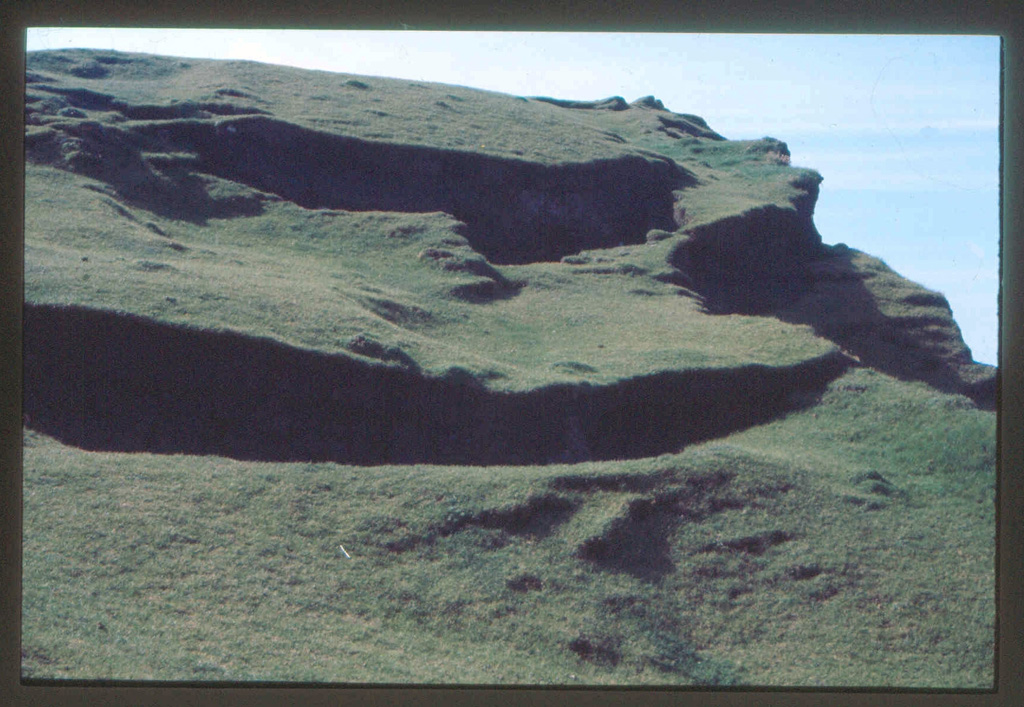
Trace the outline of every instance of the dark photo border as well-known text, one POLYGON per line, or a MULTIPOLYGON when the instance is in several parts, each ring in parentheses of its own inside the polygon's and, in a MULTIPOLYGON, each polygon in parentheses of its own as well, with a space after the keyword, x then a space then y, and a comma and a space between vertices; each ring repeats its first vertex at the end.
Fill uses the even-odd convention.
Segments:
POLYGON ((806 705, 1024 706, 1024 601, 1024 514, 1021 505, 1024 476, 1024 372, 1021 359, 1024 352, 1024 221, 1021 216, 1024 121, 1024 9, 1016 2, 994 4, 956 0, 903 0, 899 2, 815 0, 681 2, 641 0, 550 0, 533 4, 447 0, 393 2, 236 0, 207 3, 172 0, 150 3, 121 0, 10 0, 0 5, 0 81, 2 141, 0 145, 0 499, 0 705, 387 705, 446 706, 488 704, 539 707, 549 705, 704 705, 736 707, 806 705), (718 33, 967 34, 1003 36, 1002 161, 999 440, 997 575, 998 623, 996 690, 981 692, 779 689, 694 690, 688 689, 604 688, 353 687, 239 683, 225 686, 181 686, 177 684, 20 683, 22 443, 21 390, 21 311, 23 300, 23 135, 25 28, 35 26, 174 27, 309 29, 399 29, 403 24, 435 30, 659 31, 718 33))

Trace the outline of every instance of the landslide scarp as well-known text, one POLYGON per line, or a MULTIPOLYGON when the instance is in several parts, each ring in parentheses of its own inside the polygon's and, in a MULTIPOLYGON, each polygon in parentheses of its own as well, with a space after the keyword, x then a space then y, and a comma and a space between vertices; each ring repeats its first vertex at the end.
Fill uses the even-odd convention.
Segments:
POLYGON ((833 341, 858 358, 860 363, 903 380, 922 381, 946 393, 965 395, 982 408, 992 410, 996 408, 997 368, 974 362, 945 297, 901 277, 878 259, 840 244, 826 248, 826 255, 808 265, 806 294, 802 298, 777 309, 775 314, 784 321, 812 326, 819 335, 833 341))
POLYGON ((986 402, 994 389, 956 346, 960 334, 934 298, 908 291, 896 297, 853 276, 835 289, 836 252, 823 244, 812 219, 820 175, 788 166, 788 148, 778 140, 726 141, 695 116, 673 113, 655 98, 587 102, 529 99, 448 86, 224 62, 75 51, 31 54, 27 79, 26 411, 34 428, 85 448, 217 454, 245 459, 327 460, 351 463, 537 464, 658 455, 776 418, 808 404, 853 360, 986 402), (852 320, 831 316, 846 297, 856 305, 852 320))
POLYGON ((770 314, 787 304, 795 302, 808 292, 813 280, 810 265, 824 254, 821 241, 809 214, 801 214, 796 209, 767 205, 710 223, 687 229, 686 238, 671 252, 670 263, 680 271, 689 275, 694 287, 703 297, 707 311, 719 314, 735 313, 761 315, 770 314))
POLYGON ((795 365, 659 372, 606 385, 551 385, 520 393, 490 391, 469 376, 426 376, 397 362, 318 353, 234 333, 174 327, 134 316, 84 308, 28 304, 25 309, 25 412, 30 427, 73 445, 92 450, 212 454, 242 459, 277 461, 329 461, 363 465, 425 463, 452 464, 540 464, 654 456, 764 422, 805 406, 847 367, 846 357, 835 352, 795 365))
MULTIPOLYGON (((357 96, 331 111, 332 119, 311 117, 310 104, 336 102, 313 94, 297 115, 295 106, 278 101, 238 100, 252 95, 232 88, 216 88, 207 100, 134 103, 94 89, 59 85, 56 76, 81 76, 48 53, 32 57, 29 64, 46 66, 53 74, 29 73, 27 157, 31 161, 55 165, 108 183, 126 200, 169 217, 200 222, 219 213, 195 207, 204 201, 203 184, 213 176, 294 202, 303 207, 366 211, 421 212, 443 211, 468 224, 467 235, 475 248, 495 264, 552 261, 581 250, 641 242, 651 228, 673 228, 673 192, 694 184, 694 176, 671 159, 629 146, 623 138, 566 119, 554 120, 548 103, 472 92, 472 101, 455 94, 441 94, 431 114, 415 127, 406 126, 406 118, 371 106, 407 100, 403 112, 423 102, 423 94, 396 80, 380 79, 356 91, 357 96), (488 137, 469 145, 460 136, 483 129, 475 120, 483 110, 522 112, 517 130, 533 127, 535 132, 516 149, 487 150, 488 137), (552 124, 567 132, 565 140, 542 132, 552 124), (548 143, 577 143, 577 149, 549 151, 548 143), (345 120, 342 116, 369 111, 370 118, 345 120), (369 120, 381 127, 378 131, 359 130, 369 120)), ((146 60, 127 55, 121 64, 142 63, 146 60)))

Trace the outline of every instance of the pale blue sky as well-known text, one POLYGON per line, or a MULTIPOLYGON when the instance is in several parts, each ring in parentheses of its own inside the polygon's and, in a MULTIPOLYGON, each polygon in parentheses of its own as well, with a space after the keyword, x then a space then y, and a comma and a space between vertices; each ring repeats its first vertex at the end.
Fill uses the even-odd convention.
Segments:
POLYGON ((999 38, 990 36, 797 35, 486 33, 342 31, 61 29, 28 30, 28 50, 87 47, 191 57, 247 59, 314 69, 465 85, 513 94, 589 99, 620 95, 629 101, 652 93, 673 111, 698 114, 730 140, 773 136, 789 143, 794 164, 816 168, 825 177, 815 219, 826 243, 842 242, 881 257, 900 273, 946 295, 977 361, 997 363, 998 211, 999 38))

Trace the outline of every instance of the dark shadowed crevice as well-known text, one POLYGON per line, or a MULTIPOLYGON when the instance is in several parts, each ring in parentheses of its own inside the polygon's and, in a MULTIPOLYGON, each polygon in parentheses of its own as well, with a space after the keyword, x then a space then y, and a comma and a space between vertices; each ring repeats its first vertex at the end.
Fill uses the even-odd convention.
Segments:
POLYGON ((669 260, 678 270, 689 275, 693 287, 702 297, 709 313, 765 315, 793 302, 807 291, 811 283, 807 265, 823 255, 821 239, 814 226, 810 214, 774 206, 765 206, 687 230, 688 238, 673 250, 669 260))
POLYGON ((663 499, 643 499, 632 503, 626 516, 617 520, 607 532, 599 536, 588 539, 577 550, 577 556, 608 571, 625 573, 642 580, 654 582, 675 570, 669 536, 677 521, 661 508, 665 503, 663 499))
POLYGON ((396 365, 376 364, 348 356, 318 353, 235 333, 173 327, 135 316, 82 308, 28 304, 24 316, 24 407, 29 427, 82 449, 218 455, 246 460, 287 461, 330 461, 363 465, 394 463, 483 464, 524 464, 647 457, 680 450, 684 446, 769 421, 803 405, 845 369, 846 359, 831 354, 788 368, 749 366, 736 369, 662 373, 603 386, 556 385, 521 393, 493 392, 474 381, 424 376, 396 365))
POLYGON ((773 316, 787 323, 810 325, 818 336, 831 340, 856 357, 864 365, 903 380, 922 381, 943 392, 968 396, 980 407, 994 410, 997 386, 996 369, 973 363, 944 296, 920 288, 907 294, 898 302, 909 309, 901 316, 888 316, 879 308, 879 299, 863 281, 875 275, 854 264, 855 250, 823 244, 811 218, 818 185, 809 176, 799 183, 807 189, 806 195, 793 199, 794 209, 765 206, 685 231, 687 238, 675 247, 669 258, 676 271, 659 275, 659 279, 692 289, 700 295, 707 313, 773 316), (913 307, 930 308, 914 314, 913 307))
POLYGON ((489 261, 500 264, 552 261, 581 250, 642 243, 651 228, 674 229, 672 191, 694 184, 693 176, 668 159, 636 154, 575 164, 546 165, 476 153, 371 141, 324 133, 264 117, 248 117, 220 123, 192 120, 141 123, 130 129, 145 150, 196 154, 195 170, 280 196, 303 207, 360 211, 447 212, 468 225, 467 239, 489 261))
POLYGON ((604 532, 583 542, 575 552, 579 558, 593 563, 606 571, 625 573, 642 580, 654 582, 675 571, 670 536, 681 522, 701 522, 710 515, 735 507, 717 496, 717 492, 728 486, 734 475, 725 471, 704 477, 692 478, 680 489, 632 501, 626 513, 612 522, 604 532))
POLYGON ((945 393, 965 395, 981 408, 992 410, 996 408, 997 368, 973 363, 945 296, 922 288, 903 297, 902 304, 933 308, 930 313, 917 315, 888 316, 879 308, 879 300, 864 282, 874 274, 858 267, 854 261, 856 252, 843 246, 827 247, 826 256, 811 264, 808 296, 811 306, 797 305, 774 312, 775 316, 788 323, 810 325, 817 335, 835 342, 858 358, 862 364, 901 380, 923 382, 945 393))
POLYGON ((668 158, 648 153, 625 154, 587 162, 546 164, 465 151, 367 140, 321 132, 263 116, 249 115, 218 122, 208 119, 212 114, 251 113, 256 110, 219 103, 182 103, 169 106, 125 106, 106 95, 82 89, 69 89, 54 97, 73 105, 105 110, 119 109, 140 120, 114 125, 88 120, 55 124, 36 130, 26 137, 26 158, 106 182, 119 199, 165 217, 201 224, 208 219, 260 214, 262 199, 286 199, 304 208, 417 213, 446 212, 466 224, 465 235, 475 249, 494 264, 554 261, 579 251, 643 243, 650 229, 673 229, 673 191, 694 185, 695 177, 668 158), (240 195, 226 203, 212 197, 208 185, 217 178, 235 184, 240 195))

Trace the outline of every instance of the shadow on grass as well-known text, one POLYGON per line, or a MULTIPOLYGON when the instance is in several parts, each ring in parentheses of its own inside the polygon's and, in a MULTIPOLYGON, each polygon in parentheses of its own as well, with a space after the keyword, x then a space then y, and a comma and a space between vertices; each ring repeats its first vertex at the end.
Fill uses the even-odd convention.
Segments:
POLYGON ((910 284, 881 264, 870 269, 856 264, 857 252, 841 244, 833 246, 822 245, 809 213, 766 206, 693 229, 671 255, 671 264, 693 279, 692 287, 700 294, 708 313, 773 316, 787 323, 809 325, 817 335, 834 342, 859 359, 862 364, 904 381, 922 381, 945 393, 965 395, 981 408, 995 410, 997 379, 995 368, 973 363, 945 296, 910 284), (898 299, 888 303, 903 310, 896 315, 886 315, 879 306, 879 296, 864 283, 870 278, 882 278, 880 289, 889 288, 898 299))
POLYGON ((907 314, 900 317, 888 316, 879 309, 877 296, 863 282, 870 277, 900 277, 886 270, 877 274, 860 268, 854 263, 855 251, 841 245, 832 247, 826 256, 813 263, 807 294, 814 306, 796 305, 773 314, 787 323, 810 325, 818 335, 833 341, 859 358, 862 364, 901 380, 924 382, 945 393, 965 395, 983 409, 995 410, 998 377, 994 368, 973 363, 955 322, 948 302, 942 295, 924 289, 902 297, 901 304, 907 306, 907 314), (914 307, 922 307, 921 314, 913 314, 914 307))
POLYGON ((568 458, 603 460, 654 456, 768 421, 803 406, 845 370, 846 359, 836 353, 787 368, 750 366, 734 369, 660 373, 604 386, 557 385, 521 393, 492 392, 471 376, 434 378, 394 365, 302 350, 269 339, 165 325, 137 316, 83 308, 26 304, 24 311, 24 409, 30 428, 84 449, 226 456, 246 460, 287 461, 328 461, 364 465, 399 463, 480 464, 544 464, 568 458))

